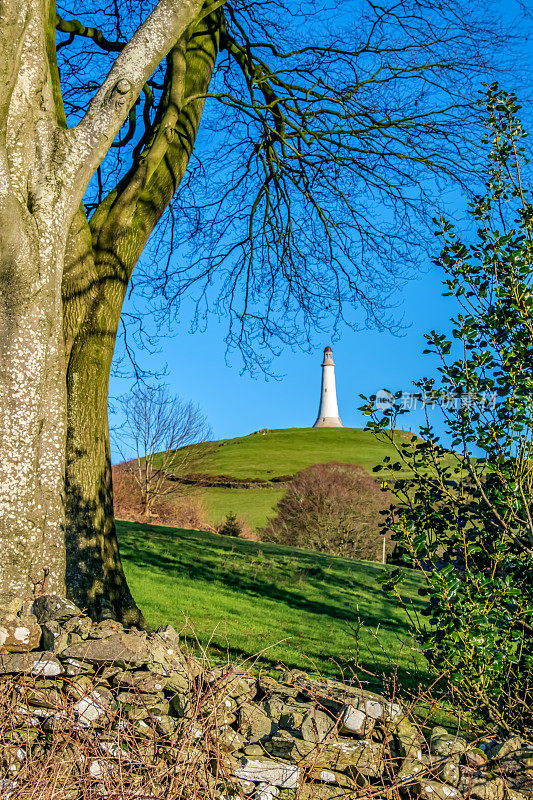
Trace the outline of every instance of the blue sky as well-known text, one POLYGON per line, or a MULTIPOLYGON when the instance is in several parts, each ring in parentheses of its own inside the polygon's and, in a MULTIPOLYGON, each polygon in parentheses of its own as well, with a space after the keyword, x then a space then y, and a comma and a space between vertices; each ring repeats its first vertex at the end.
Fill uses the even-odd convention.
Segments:
MULTIPOLYGON (((405 330, 399 335, 371 330, 356 332, 345 330, 337 342, 322 336, 316 338, 316 346, 308 353, 286 347, 272 363, 272 370, 282 377, 277 379, 261 375, 254 377, 242 372, 238 354, 226 354, 224 322, 212 318, 205 332, 188 333, 186 310, 176 335, 161 340, 158 352, 152 355, 139 353, 140 363, 154 370, 167 368, 167 373, 162 379, 175 394, 197 403, 206 414, 216 439, 244 435, 261 428, 307 427, 313 425, 318 411, 323 347, 331 343, 335 360, 339 410, 344 426, 364 427, 364 417, 357 409, 361 404, 359 394, 371 395, 381 388, 409 391, 413 379, 434 372, 434 363, 429 356, 420 356, 425 345, 423 333, 433 328, 447 330, 452 301, 440 297, 442 276, 428 256, 427 270, 416 279, 410 281, 397 293, 401 304, 396 313, 404 318, 405 330)), ((114 396, 125 391, 130 384, 130 380, 113 378, 111 392, 114 396)), ((401 428, 416 427, 420 415, 408 414, 401 417, 401 428)))
MULTIPOLYGON (((413 380, 425 375, 435 374, 435 364, 429 356, 422 356, 424 333, 433 328, 440 331, 450 330, 449 319, 454 310, 453 300, 442 298, 442 273, 430 262, 440 249, 439 240, 435 239, 433 252, 428 252, 425 264, 419 275, 398 288, 396 314, 403 319, 404 329, 399 335, 373 330, 355 332, 345 329, 336 342, 326 335, 316 336, 310 353, 285 347, 271 365, 272 370, 282 377, 274 379, 261 374, 254 377, 241 371, 242 363, 237 353, 227 353, 224 339, 227 329, 225 321, 212 316, 205 332, 189 332, 190 318, 187 307, 182 309, 181 322, 175 329, 174 335, 160 340, 158 351, 152 354, 139 352, 140 363, 153 370, 167 370, 162 379, 174 394, 197 403, 206 414, 215 439, 244 435, 261 428, 309 427, 313 424, 317 415, 320 388, 322 352, 326 345, 332 345, 335 358, 339 409, 344 426, 364 427, 364 418, 357 409, 360 404, 359 394, 371 395, 381 388, 409 391, 413 380)), ((532 55, 528 42, 524 41, 523 83, 521 87, 508 86, 504 79, 500 81, 507 88, 516 91, 530 109, 532 55)), ((128 390, 131 380, 114 377, 111 383, 111 395, 115 397, 128 390)), ((408 414, 401 418, 401 427, 416 429, 422 415, 408 414)), ((460 215, 467 202, 463 198, 453 201, 451 210, 460 215)), ((112 413, 111 425, 118 419, 112 413)))

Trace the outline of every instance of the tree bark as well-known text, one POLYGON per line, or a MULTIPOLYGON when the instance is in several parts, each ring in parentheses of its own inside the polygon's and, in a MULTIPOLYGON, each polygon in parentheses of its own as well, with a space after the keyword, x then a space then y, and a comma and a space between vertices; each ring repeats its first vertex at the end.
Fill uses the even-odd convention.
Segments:
POLYGON ((63 473, 65 438, 65 396, 60 284, 61 260, 53 260, 42 242, 42 218, 35 220, 15 198, 7 196, 0 201, 0 383, 0 461, 2 468, 0 491, 0 590, 31 594, 35 583, 41 583, 47 590, 64 594, 65 559, 63 501, 63 473))
POLYGON ((57 179, 57 166, 66 151, 66 139, 57 126, 51 78, 46 51, 46 28, 50 4, 7 0, 0 15, 0 43, 3 51, 0 74, 0 461, 3 470, 0 486, 0 591, 31 593, 36 583, 49 590, 64 593, 65 552, 64 545, 63 480, 65 450, 66 401, 62 331, 61 280, 65 223, 69 215, 69 178, 62 185, 57 179))
POLYGON ((144 620, 129 591, 120 559, 113 516, 109 436, 107 417, 109 375, 123 303, 131 275, 152 231, 171 200, 186 170, 197 132, 218 49, 218 22, 214 15, 205 19, 186 37, 175 46, 168 58, 165 105, 155 123, 149 143, 126 177, 95 211, 90 222, 91 243, 87 242, 87 232, 81 221, 73 232, 75 244, 68 250, 64 284, 65 325, 68 356, 67 374, 68 422, 66 478, 67 550, 67 585, 70 596, 96 617, 114 615, 126 624, 144 626, 144 620), (79 325, 80 303, 84 306, 83 319, 79 325))
MULTIPOLYGON (((189 27, 200 10, 200 0, 161 0, 119 56, 79 125, 66 129, 55 57, 55 5, 53 0, 2 0, 0 12, 0 210, 0 461, 2 468, 0 487, 0 592, 32 593, 36 586, 64 595, 66 562, 64 496, 67 414, 67 382, 73 399, 68 415, 79 414, 75 432, 69 426, 69 460, 85 442, 79 431, 105 405, 112 343, 103 335, 115 321, 101 317, 108 302, 115 315, 122 303, 123 287, 119 299, 106 298, 108 286, 106 269, 98 271, 80 204, 88 182, 121 127, 147 78, 189 27), (71 301, 63 319, 62 284, 68 230, 75 231, 68 254, 78 253, 74 260, 81 294, 71 301), (93 415, 82 414, 85 399, 93 415), (69 357, 67 381, 65 341, 69 357), (92 382, 81 372, 88 367, 92 382), (83 328, 85 340, 75 338, 83 328), (80 356, 88 345, 89 355, 80 356)), ((85 438, 99 441, 97 469, 80 469, 80 487, 89 485, 89 500, 96 504, 91 517, 105 521, 99 527, 106 533, 111 517, 108 431, 104 407, 98 431, 85 431, 85 438)), ((104 535, 98 555, 100 563, 112 564, 115 594, 128 598, 128 590, 117 586, 120 569, 116 539, 104 535)), ((93 527, 80 531, 84 517, 80 514, 78 543, 85 539, 96 556, 92 541, 93 527)), ((84 566, 94 567, 89 558, 84 566)))

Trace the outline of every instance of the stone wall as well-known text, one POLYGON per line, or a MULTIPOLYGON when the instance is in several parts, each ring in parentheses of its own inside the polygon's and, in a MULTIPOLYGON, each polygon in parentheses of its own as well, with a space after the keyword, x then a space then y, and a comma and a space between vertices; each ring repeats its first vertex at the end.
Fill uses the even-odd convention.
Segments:
POLYGON ((283 800, 332 800, 336 798, 421 798, 425 800, 525 800, 533 797, 533 747, 515 737, 502 742, 490 737, 472 744, 442 728, 423 729, 399 703, 352 684, 314 678, 295 670, 280 673, 277 678, 231 666, 211 670, 181 649, 179 637, 170 625, 152 634, 125 630, 113 619, 95 624, 68 601, 52 595, 30 601, 0 596, 0 800, 80 800, 105 796, 130 800, 148 797, 269 800, 276 796, 283 800))

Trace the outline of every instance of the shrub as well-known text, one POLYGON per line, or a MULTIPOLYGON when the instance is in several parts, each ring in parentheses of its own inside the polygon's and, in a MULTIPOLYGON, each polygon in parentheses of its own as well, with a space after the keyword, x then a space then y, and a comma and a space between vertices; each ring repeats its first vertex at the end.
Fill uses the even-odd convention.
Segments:
POLYGON ((383 556, 383 537, 380 533, 380 514, 388 507, 387 498, 381 490, 379 484, 358 465, 330 463, 312 465, 301 472, 290 482, 286 493, 278 504, 276 516, 269 521, 262 533, 263 540, 325 552, 349 557, 381 561, 383 556))
POLYGON ((225 521, 219 531, 220 534, 228 536, 237 537, 241 536, 241 525, 236 516, 233 512, 229 512, 226 516, 225 521))
POLYGON ((120 519, 131 521, 160 523, 182 528, 208 530, 212 529, 207 520, 205 508, 200 498, 190 493, 182 495, 162 494, 152 506, 150 518, 147 519, 139 485, 130 471, 121 464, 113 467, 113 487, 115 516, 120 519))
MULTIPOLYGON (((533 206, 525 194, 524 154, 520 143, 525 134, 517 117, 516 97, 500 92, 495 84, 487 91, 489 162, 485 193, 475 198, 470 210, 477 228, 477 239, 471 244, 464 243, 449 223, 440 221, 444 247, 436 263, 445 270, 447 291, 460 305, 450 338, 434 331, 427 336, 429 351, 439 356, 441 382, 425 379, 415 383, 421 394, 430 394, 442 413, 453 451, 444 448, 429 421, 421 431, 422 438, 403 444, 394 438, 394 407, 377 419, 371 402, 365 411, 375 419, 368 426, 395 444, 400 460, 383 465, 394 475, 407 465, 413 473, 413 480, 398 480, 392 486, 398 509, 389 521, 399 544, 424 571, 427 626, 412 620, 428 661, 439 673, 443 672, 466 708, 482 713, 502 729, 522 731, 533 726, 533 483, 533 206)), ((387 589, 400 598, 402 574, 398 569, 388 578, 387 589)))

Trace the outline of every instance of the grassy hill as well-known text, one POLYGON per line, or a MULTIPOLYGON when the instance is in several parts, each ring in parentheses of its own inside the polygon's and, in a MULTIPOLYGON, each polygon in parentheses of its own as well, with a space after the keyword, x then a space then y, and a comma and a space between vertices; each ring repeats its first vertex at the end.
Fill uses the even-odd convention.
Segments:
MULTIPOLYGON (((385 455, 394 456, 394 450, 388 443, 378 441, 372 433, 356 428, 291 428, 285 429, 260 431, 247 436, 221 440, 212 443, 213 450, 208 463, 202 469, 206 474, 230 476, 241 480, 248 479, 268 482, 281 476, 291 475, 315 463, 325 463, 334 461, 362 465, 370 474, 373 466, 381 462, 385 455)), ((267 487, 233 488, 210 487, 199 490, 207 511, 208 521, 212 524, 218 524, 230 510, 255 528, 264 525, 283 493, 282 487, 275 482, 267 487)), ((398 432, 398 437, 411 437, 410 433, 398 432)))
MULTIPOLYGON (((275 545, 262 544, 202 532, 118 521, 117 526, 126 574, 134 595, 152 626, 170 622, 179 630, 193 630, 201 646, 209 646, 211 655, 237 660, 252 658, 259 653, 263 662, 274 665, 279 661, 287 665, 334 676, 357 667, 359 676, 366 679, 360 668, 377 673, 390 672, 399 664, 399 678, 411 685, 425 678, 421 659, 416 657, 409 645, 405 612, 382 593, 379 580, 384 568, 376 563, 349 560, 275 545), (423 669, 419 673, 415 661, 423 669)), ((406 595, 415 609, 419 608, 420 575, 407 569, 406 595)))

